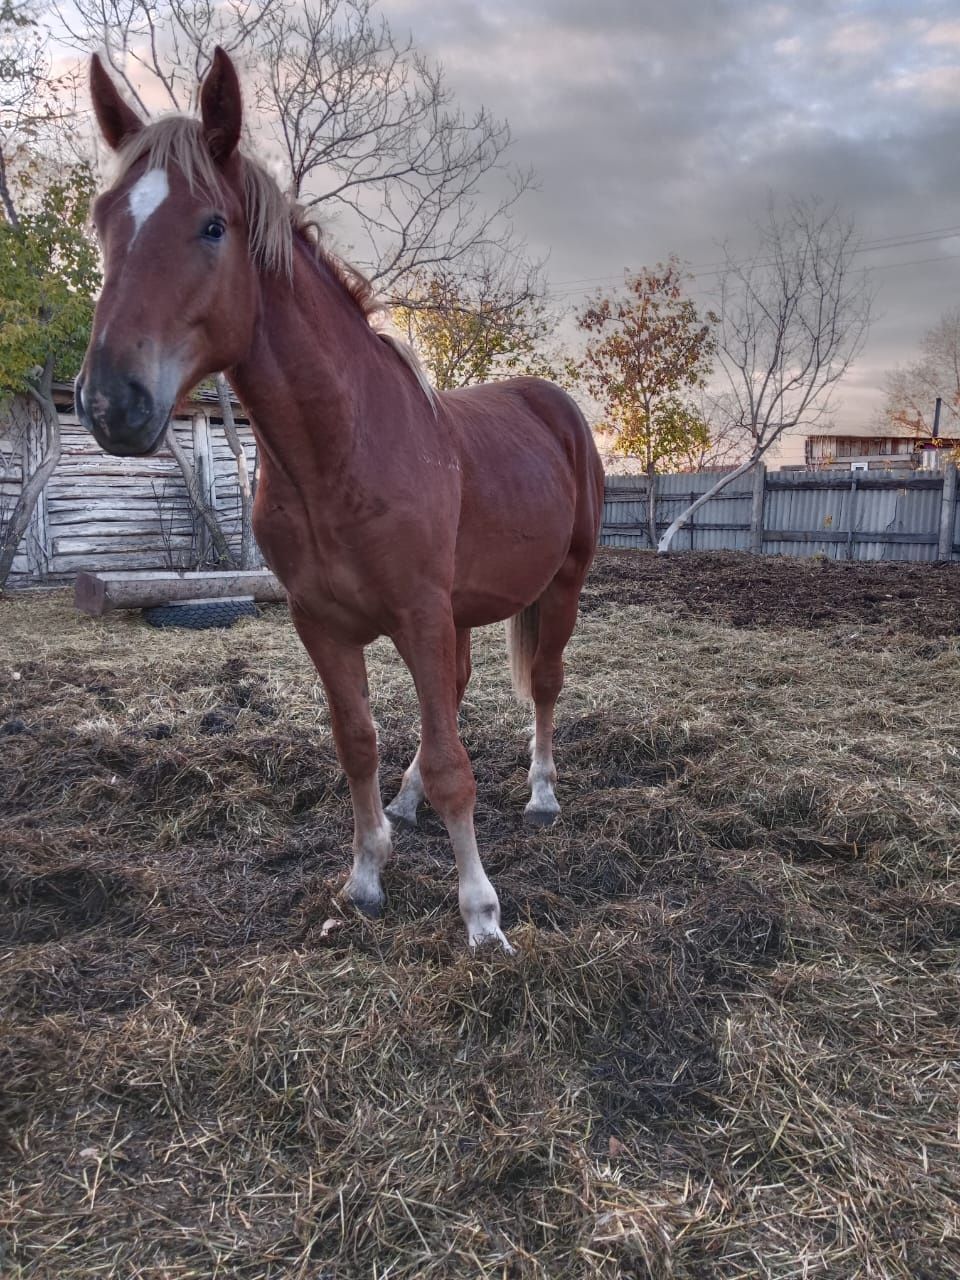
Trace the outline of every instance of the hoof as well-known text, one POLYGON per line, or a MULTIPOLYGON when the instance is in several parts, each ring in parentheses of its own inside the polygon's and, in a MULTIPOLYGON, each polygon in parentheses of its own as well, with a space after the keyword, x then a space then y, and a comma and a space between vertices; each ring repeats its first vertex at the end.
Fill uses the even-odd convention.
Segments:
POLYGON ((554 810, 546 809, 535 809, 527 808, 524 812, 524 822, 528 825, 534 827, 544 827, 552 825, 559 816, 559 809, 554 810))
POLYGON ((468 944, 471 952, 475 953, 481 950, 498 947, 505 955, 512 956, 516 954, 516 950, 507 939, 501 929, 498 927, 493 930, 482 933, 469 933, 468 938, 468 944))
POLYGON ((351 888, 348 882, 341 891, 339 897, 344 903, 352 906, 361 914, 370 919, 378 919, 383 916, 386 904, 386 895, 381 889, 378 894, 363 893, 351 888))
POLYGON ((372 919, 379 919, 384 915, 385 907, 385 903, 374 899, 365 899, 357 900, 349 898, 345 899, 361 914, 367 918, 372 919))
POLYGON ((388 805, 384 811, 391 823, 401 828, 408 830, 415 830, 418 824, 416 815, 411 816, 409 811, 402 811, 393 807, 393 805, 388 805))

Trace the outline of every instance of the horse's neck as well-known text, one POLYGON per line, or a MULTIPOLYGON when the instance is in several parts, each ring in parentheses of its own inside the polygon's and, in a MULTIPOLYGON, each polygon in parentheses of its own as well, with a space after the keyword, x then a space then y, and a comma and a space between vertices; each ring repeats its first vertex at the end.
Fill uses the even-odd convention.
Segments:
POLYGON ((379 380, 383 375, 382 342, 327 265, 313 263, 305 246, 296 245, 292 281, 275 275, 262 279, 260 314, 249 356, 231 371, 231 380, 254 421, 261 446, 273 466, 292 476, 305 468, 342 476, 354 452, 355 433, 363 412, 364 391, 373 365, 379 380))

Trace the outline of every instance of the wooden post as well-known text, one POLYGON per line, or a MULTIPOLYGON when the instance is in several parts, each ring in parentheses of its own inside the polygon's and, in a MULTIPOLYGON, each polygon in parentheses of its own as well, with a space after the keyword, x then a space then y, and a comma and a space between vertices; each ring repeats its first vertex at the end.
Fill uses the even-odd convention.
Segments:
POLYGON ((763 529, 765 494, 766 470, 765 464, 759 460, 754 464, 753 473, 753 479, 749 550, 754 554, 762 554, 763 542, 763 529))
POLYGON ((941 561, 950 561, 953 557, 953 542, 956 512, 957 480, 957 464, 951 461, 942 472, 943 484, 940 512, 937 559, 941 561))
POLYGON ((852 560, 853 539, 856 526, 856 509, 859 474, 852 470, 850 483, 849 504, 845 520, 846 544, 845 559, 852 560))
MULTIPOLYGON (((218 518, 212 444, 209 421, 205 413, 198 413, 193 416, 192 431, 193 462, 198 488, 204 502, 214 517, 218 518)), ((200 522, 200 548, 201 562, 205 562, 211 555, 211 538, 207 526, 200 522)))
MULTIPOLYGON (((28 563, 31 580, 42 581, 46 578, 52 549, 49 538, 47 514, 46 485, 40 491, 21 544, 28 563)), ((33 404, 28 404, 24 411, 27 419, 23 440, 22 467, 23 485, 41 467, 45 454, 45 433, 41 417, 33 404)))

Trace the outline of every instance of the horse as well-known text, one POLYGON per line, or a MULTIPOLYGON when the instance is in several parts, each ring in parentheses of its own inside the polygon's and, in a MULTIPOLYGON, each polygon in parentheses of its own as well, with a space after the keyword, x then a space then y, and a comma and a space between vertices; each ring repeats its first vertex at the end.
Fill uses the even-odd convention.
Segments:
POLYGON ((554 708, 563 684, 563 651, 575 627, 582 584, 595 553, 603 504, 603 470, 589 427, 575 402, 551 381, 524 377, 442 392, 432 389, 411 349, 375 325, 379 305, 372 284, 338 257, 263 167, 240 148, 243 112, 239 77, 228 55, 218 46, 201 86, 199 118, 177 114, 147 123, 126 103, 96 55, 91 60, 91 100, 102 137, 116 155, 116 176, 94 203, 92 217, 103 251, 104 279, 75 393, 77 415, 103 449, 118 456, 148 455, 159 449, 177 401, 203 378, 223 370, 251 421, 261 461, 252 525, 264 558, 286 590, 293 624, 323 682, 338 759, 348 779, 354 818, 353 862, 340 896, 367 915, 379 916, 386 902, 380 874, 392 851, 392 821, 413 825, 425 797, 447 827, 459 876, 459 903, 470 948, 491 942, 513 952, 501 926, 499 900, 480 860, 474 827, 475 779, 458 731, 458 710, 471 673, 471 628, 505 621, 513 689, 535 709, 526 820, 549 825, 559 813, 553 752, 554 708), (370 708, 363 648, 382 635, 389 637, 413 677, 421 713, 420 745, 393 802, 383 809, 379 785, 377 736, 370 708))

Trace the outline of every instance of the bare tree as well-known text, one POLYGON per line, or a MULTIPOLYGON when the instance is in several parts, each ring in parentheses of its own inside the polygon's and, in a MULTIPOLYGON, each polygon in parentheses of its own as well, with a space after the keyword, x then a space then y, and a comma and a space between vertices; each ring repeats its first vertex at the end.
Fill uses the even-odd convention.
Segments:
POLYGON ((729 421, 750 447, 747 459, 708 490, 675 519, 660 538, 657 550, 666 552, 675 534, 698 508, 761 459, 783 432, 814 426, 829 409, 833 391, 862 348, 870 318, 872 292, 863 273, 854 273, 853 257, 858 245, 853 226, 834 209, 825 211, 816 203, 794 202, 782 216, 771 207, 766 221, 759 229, 759 246, 755 257, 743 263, 728 255, 720 280, 719 301, 720 323, 717 354, 729 387, 725 397, 729 421))
POLYGON ((482 108, 469 116, 456 106, 440 67, 416 51, 410 39, 399 39, 375 9, 374 0, 203 0, 74 0, 54 7, 64 35, 78 50, 104 49, 109 66, 144 114, 158 97, 173 109, 188 110, 215 43, 240 56, 270 150, 280 148, 291 192, 304 209, 329 222, 336 220, 360 240, 359 264, 391 300, 404 300, 422 271, 455 268, 464 276, 493 249, 501 257, 521 254, 507 215, 532 178, 507 167, 504 156, 511 142, 509 127, 482 108), (504 190, 498 198, 483 187, 497 185, 504 190))
POLYGON ((0 213, 11 226, 19 226, 18 201, 14 193, 14 182, 29 167, 37 177, 45 161, 48 176, 55 175, 67 163, 82 159, 76 147, 75 126, 77 111, 77 76, 72 70, 56 76, 52 75, 52 61, 36 7, 30 0, 0 0, 0 213))
POLYGON ((690 472, 701 472, 736 466, 742 461, 749 450, 749 441, 745 440, 732 415, 723 409, 723 397, 708 393, 706 388, 701 388, 696 400, 694 411, 706 426, 705 438, 697 434, 691 436, 682 454, 684 469, 690 472))
POLYGON ((211 0, 81 0, 68 4, 55 0, 50 7, 57 20, 56 37, 82 52, 98 52, 144 117, 153 114, 150 104, 158 99, 168 110, 189 111, 195 106, 200 82, 208 69, 214 47, 219 44, 228 53, 242 55, 251 49, 258 28, 272 7, 274 0, 226 0, 222 4, 211 0))
POLYGON ((938 396, 942 401, 941 432, 947 436, 960 435, 960 308, 944 313, 936 324, 925 332, 922 339, 920 360, 887 374, 885 382, 886 397, 883 413, 884 422, 911 429, 917 436, 932 434, 935 406, 938 396))
POLYGON ((384 292, 403 299, 417 272, 464 264, 495 245, 501 254, 518 250, 505 216, 530 181, 530 174, 509 173, 507 193, 498 200, 483 199, 482 184, 502 164, 511 140, 509 127, 482 107, 469 117, 456 107, 440 67, 414 50, 411 39, 399 40, 369 0, 309 0, 303 7, 279 0, 265 17, 257 69, 262 88, 259 101, 272 110, 285 155, 293 192, 304 207, 326 217, 342 215, 361 231, 363 266, 384 292))

